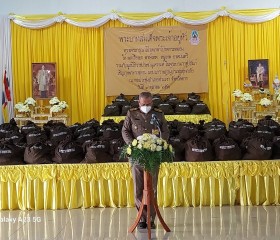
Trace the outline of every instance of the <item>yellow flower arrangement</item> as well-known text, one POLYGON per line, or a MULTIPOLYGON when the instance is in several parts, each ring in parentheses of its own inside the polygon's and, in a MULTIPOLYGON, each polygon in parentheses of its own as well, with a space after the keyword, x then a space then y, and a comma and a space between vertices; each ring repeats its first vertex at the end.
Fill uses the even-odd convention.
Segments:
POLYGON ((174 157, 174 152, 172 146, 163 139, 156 136, 156 135, 146 133, 133 140, 131 144, 124 146, 121 153, 121 158, 125 158, 129 157, 131 162, 141 165, 146 171, 152 172, 163 162, 172 162, 174 157))

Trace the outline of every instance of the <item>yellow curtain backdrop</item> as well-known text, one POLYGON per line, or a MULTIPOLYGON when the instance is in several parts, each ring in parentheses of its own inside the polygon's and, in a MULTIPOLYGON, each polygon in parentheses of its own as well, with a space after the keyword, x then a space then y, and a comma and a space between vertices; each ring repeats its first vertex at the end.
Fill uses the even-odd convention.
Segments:
MULTIPOLYGON (((57 62, 57 97, 68 102, 70 106, 68 112, 70 116, 70 123, 79 122, 84 122, 92 118, 99 120, 107 103, 111 102, 115 97, 105 97, 104 86, 104 56, 103 33, 106 28, 115 27, 127 27, 118 21, 110 21, 98 28, 82 28, 73 26, 64 22, 53 25, 47 28, 35 30, 20 27, 11 21, 13 81, 15 102, 22 101, 32 95, 31 63, 38 62, 57 62)), ((243 83, 247 77, 248 59, 269 59, 270 89, 275 74, 279 72, 280 51, 279 41, 280 17, 264 23, 252 24, 237 21, 227 17, 219 17, 208 24, 208 70, 209 92, 202 95, 202 100, 209 104, 212 115, 227 123, 232 119, 231 112, 231 106, 233 99, 231 94, 234 89, 242 87, 243 83)), ((165 19, 152 26, 173 26, 182 24, 172 19, 165 19)), ((137 19, 147 19, 157 14, 124 14, 121 16, 137 19)), ((96 19, 102 16, 70 15, 73 19, 84 21, 96 19)), ((193 19, 199 19, 206 16, 206 13, 193 13, 193 19)), ((244 15, 256 15, 257 11, 249 13, 244 11, 244 15)), ((185 13, 178 13, 179 17, 186 17, 185 13)), ((37 16, 33 19, 43 19, 44 17, 37 16)), ((179 97, 186 98, 185 94, 179 97)), ((187 16, 192 15, 188 12, 187 16)))
POLYGON ((242 90, 244 81, 248 78, 248 59, 269 59, 269 83, 270 89, 272 92, 272 83, 276 74, 280 72, 280 57, 279 53, 280 47, 279 43, 280 37, 279 33, 280 27, 280 16, 272 20, 267 22, 256 24, 250 24, 234 20, 227 17, 221 17, 208 24, 208 58, 209 100, 212 115, 228 123, 232 118, 231 106, 234 99, 232 95, 232 91, 238 88, 242 90))

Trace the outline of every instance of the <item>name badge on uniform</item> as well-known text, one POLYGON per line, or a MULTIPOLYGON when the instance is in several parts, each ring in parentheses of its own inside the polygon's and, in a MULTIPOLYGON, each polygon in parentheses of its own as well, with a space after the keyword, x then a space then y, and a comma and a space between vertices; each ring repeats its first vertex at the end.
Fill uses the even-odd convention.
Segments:
POLYGON ((152 135, 153 134, 158 136, 159 134, 159 130, 157 129, 153 129, 152 131, 152 135))

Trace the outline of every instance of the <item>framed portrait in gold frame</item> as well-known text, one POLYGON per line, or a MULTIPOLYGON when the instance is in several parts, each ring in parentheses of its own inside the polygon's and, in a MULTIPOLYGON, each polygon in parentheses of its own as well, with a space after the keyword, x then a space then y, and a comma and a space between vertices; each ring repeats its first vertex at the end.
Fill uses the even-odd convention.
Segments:
POLYGON ((255 60, 248 60, 248 72, 249 80, 251 83, 253 88, 269 88, 269 68, 268 59, 257 59, 255 60))
POLYGON ((49 99, 56 96, 57 92, 56 78, 57 74, 56 69, 56 63, 51 63, 48 62, 44 63, 32 63, 32 97, 35 99, 49 99))

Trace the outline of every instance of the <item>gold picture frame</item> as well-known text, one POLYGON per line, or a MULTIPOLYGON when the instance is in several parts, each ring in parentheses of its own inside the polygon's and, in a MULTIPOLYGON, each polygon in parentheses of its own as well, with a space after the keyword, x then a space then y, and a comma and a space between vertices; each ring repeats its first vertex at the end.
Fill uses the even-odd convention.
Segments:
POLYGON ((35 99, 49 99, 55 97, 57 94, 57 89, 56 78, 57 74, 56 67, 56 63, 46 62, 42 63, 32 63, 32 97, 35 99))
POLYGON ((269 68, 268 59, 256 59, 254 60, 248 60, 248 72, 249 80, 251 83, 253 88, 269 88, 269 68))

